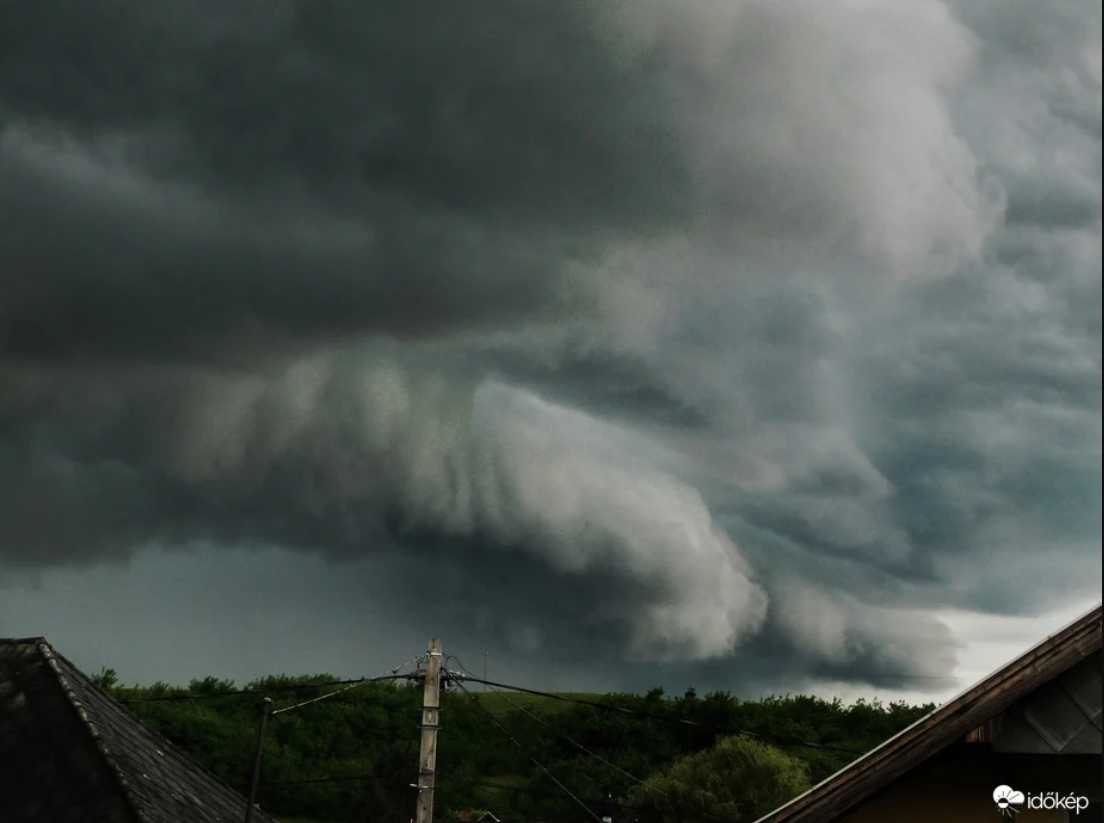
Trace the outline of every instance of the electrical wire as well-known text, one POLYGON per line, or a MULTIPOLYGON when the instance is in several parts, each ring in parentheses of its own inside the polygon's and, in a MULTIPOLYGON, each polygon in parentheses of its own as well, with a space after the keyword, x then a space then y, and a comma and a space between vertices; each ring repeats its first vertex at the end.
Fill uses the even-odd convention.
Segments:
MULTIPOLYGON (((535 797, 559 796, 559 792, 551 790, 512 785, 498 782, 473 780, 458 784, 459 788, 482 787, 535 797)), ((587 802, 597 805, 604 804, 625 810, 640 809, 645 807, 610 798, 595 798, 587 802)))
POLYGON ((339 695, 369 683, 400 679, 405 679, 412 676, 408 674, 401 675, 392 674, 360 679, 341 688, 307 700, 272 711, 271 715, 275 716, 307 706, 339 695))
POLYGON ((645 781, 580 743, 565 733, 559 732, 548 721, 521 705, 514 702, 503 696, 504 701, 515 709, 546 728, 550 729, 556 736, 564 740, 589 756, 638 784, 643 785, 645 781))
MULTIPOLYGON (((501 695, 502 699, 516 711, 523 714, 540 725, 548 729, 556 736, 574 746, 589 756, 639 785, 645 785, 645 781, 574 739, 569 735, 558 730, 547 720, 520 704, 514 702, 505 695, 501 695)), ((716 816, 707 810, 703 810, 703 814, 718 823, 724 823, 725 819, 716 816)), ((655 790, 666 797, 669 797, 668 793, 656 785, 655 790)), ((454 658, 462 669, 463 665, 459 658, 454 658)))
MULTIPOLYGON (((436 789, 447 788, 451 790, 473 788, 487 788, 534 797, 560 796, 560 792, 549 790, 484 780, 469 780, 451 784, 437 784, 436 789)), ((363 774, 361 775, 335 775, 295 780, 267 781, 260 783, 261 787, 267 788, 327 784, 365 782, 379 779, 377 775, 363 774)), ((637 809, 642 807, 616 800, 612 804, 621 809, 637 809)), ((609 799, 593 798, 588 803, 611 803, 609 799)))
MULTIPOLYGON (((565 733, 558 731, 548 721, 521 705, 513 702, 503 694, 502 699, 515 710, 524 714, 539 724, 551 730, 556 735, 595 759, 638 784, 643 784, 644 780, 636 776, 575 740, 565 733)), ((463 669, 463 664, 458 658, 454 658, 457 662, 463 669)), ((463 674, 467 674, 466 669, 463 674)))
MULTIPOLYGON (((463 670, 463 674, 452 674, 453 679, 462 678, 467 681, 569 703, 577 704, 634 717, 650 719, 747 737, 778 745, 789 745, 859 756, 867 752, 832 745, 802 740, 784 740, 745 730, 736 730, 718 727, 690 719, 642 711, 622 706, 563 695, 485 679, 472 676, 456 655, 447 655, 446 660, 455 660, 463 670)), ((178 702, 247 695, 262 696, 267 693, 282 693, 311 690, 328 686, 357 685, 364 683, 366 679, 352 679, 281 687, 234 690, 204 694, 190 694, 135 698, 115 698, 125 705, 162 702, 178 702)), ((419 679, 419 674, 385 676, 374 680, 419 679)), ((419 661, 423 656, 412 657, 401 665, 419 661)))
POLYGON ((778 745, 790 745, 860 756, 866 752, 825 744, 802 740, 784 740, 745 730, 721 728, 690 719, 676 716, 646 712, 618 705, 583 699, 475 677, 465 674, 452 675, 466 681, 484 684, 498 688, 591 707, 635 717, 654 720, 710 730, 721 733, 747 737, 778 745))
MULTIPOLYGON (((569 789, 546 767, 528 753, 525 747, 496 716, 485 707, 464 685, 465 681, 621 714, 635 718, 656 720, 770 741, 766 736, 750 731, 723 729, 688 718, 644 711, 638 709, 499 682, 472 676, 458 656, 449 654, 444 661, 456 661, 459 672, 445 668, 442 672, 442 685, 453 682, 509 740, 566 795, 596 821, 602 820, 585 801, 569 789)), ((258 687, 203 694, 184 694, 134 698, 115 698, 122 704, 132 704, 200 700, 249 695, 260 697, 267 693, 292 693, 334 686, 343 687, 272 711, 273 716, 297 710, 342 694, 369 683, 398 680, 417 680, 425 677, 420 668, 425 654, 408 659, 385 675, 347 680, 337 680, 272 687, 258 687), (400 674, 399 669, 413 662, 419 667, 416 671, 400 674)), ((571 745, 637 784, 643 785, 645 781, 565 734, 556 730, 551 723, 526 707, 510 700, 503 694, 503 699, 511 708, 550 730, 571 745)), ((265 786, 283 786, 371 780, 373 776, 333 776, 261 784, 265 786)), ((844 748, 801 740, 775 740, 778 745, 795 745, 856 755, 864 753, 844 748)), ((483 781, 469 781, 462 786, 480 786, 536 794, 534 790, 483 781)), ((721 820, 711 815, 710 819, 721 820)))
MULTIPOLYGON (((178 702, 192 700, 214 699, 223 697, 249 695, 262 696, 267 693, 282 693, 311 690, 331 686, 354 685, 366 682, 366 678, 356 678, 290 685, 281 687, 270 687, 250 688, 203 694, 189 694, 134 698, 114 698, 119 702, 125 704, 133 704, 163 702, 178 702)), ((418 662, 425 656, 425 655, 410 657, 388 671, 393 677, 383 677, 368 679, 378 681, 388 679, 416 679, 421 675, 398 675, 399 669, 418 662)))
POLYGON ((298 703, 275 710, 270 714, 274 716, 299 709, 306 706, 331 698, 349 691, 368 683, 399 679, 414 679, 418 676, 416 673, 398 674, 399 669, 413 663, 417 665, 424 657, 424 655, 410 658, 390 669, 390 674, 364 678, 350 682, 342 688, 333 691, 298 703))
POLYGON ((473 694, 467 690, 462 681, 457 680, 457 685, 471 700, 503 733, 525 756, 547 776, 566 794, 595 821, 602 823, 602 818, 595 812, 580 798, 568 788, 546 767, 526 752, 525 748, 501 721, 479 703, 473 694))
MULTIPOLYGON (((260 697, 270 693, 282 693, 306 691, 332 686, 361 683, 364 679, 351 679, 347 680, 336 680, 305 684, 292 685, 280 687, 261 687, 201 694, 187 694, 132 698, 115 698, 117 702, 128 705, 133 704, 164 702, 180 702, 194 700, 203 700, 227 697, 249 695, 260 697)), ((388 679, 417 679, 406 675, 396 675, 388 679)))

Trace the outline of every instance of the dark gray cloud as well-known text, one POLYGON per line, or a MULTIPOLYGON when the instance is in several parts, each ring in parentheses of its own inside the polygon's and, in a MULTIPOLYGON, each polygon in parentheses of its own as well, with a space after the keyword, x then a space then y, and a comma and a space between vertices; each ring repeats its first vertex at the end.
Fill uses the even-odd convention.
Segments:
POLYGON ((253 202, 220 199, 193 189, 186 181, 158 184, 113 161, 100 162, 85 150, 57 137, 44 146, 15 126, 5 134, 2 145, 3 203, 10 232, 6 241, 8 306, 0 322, 9 353, 29 357, 100 355, 125 358, 209 361, 229 349, 247 360, 289 341, 338 339, 369 330, 406 338, 541 316, 572 299, 559 289, 556 243, 541 236, 521 238, 493 224, 479 224, 460 214, 434 214, 397 199, 371 198, 362 220, 340 219, 328 213, 273 203, 261 191, 253 202))
POLYGON ((198 179, 202 187, 252 198, 258 187, 268 192, 286 187, 359 211, 365 193, 376 191, 432 209, 443 207, 508 219, 583 225, 665 217, 686 210, 686 181, 676 125, 667 116, 682 90, 668 81, 681 57, 662 42, 649 54, 619 62, 587 4, 571 2, 552 10, 538 3, 499 4, 480 15, 430 2, 368 8, 337 2, 310 4, 288 2, 264 7, 200 3, 161 14, 127 2, 93 8, 74 3, 65 16, 56 8, 24 12, 11 27, 5 101, 13 112, 94 140, 116 140, 120 152, 158 177, 198 179), (42 58, 63 58, 43 72, 42 58), (658 173, 642 175, 638 169, 650 163, 658 173))
POLYGON ((398 604, 422 589, 426 568, 439 575, 431 616, 468 641, 556 661, 574 672, 623 657, 633 683, 658 672, 720 685, 862 682, 886 688, 944 688, 961 649, 941 616, 947 608, 1030 614, 1100 593, 1100 12, 1086 4, 789 5, 702 3, 502 4, 471 11, 437 4, 183 4, 153 9, 132 3, 5 8, 0 33, 0 574, 25 575, 141 558, 155 546, 201 549, 242 575, 239 548, 277 547, 318 554, 398 604))

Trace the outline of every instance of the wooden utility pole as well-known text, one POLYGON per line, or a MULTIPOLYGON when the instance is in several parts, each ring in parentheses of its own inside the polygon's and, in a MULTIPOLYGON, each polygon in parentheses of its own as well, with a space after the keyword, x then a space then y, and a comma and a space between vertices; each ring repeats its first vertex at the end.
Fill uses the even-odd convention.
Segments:
POLYGON ((255 757, 251 777, 249 795, 243 823, 250 823, 253 819, 260 779, 264 740, 268 722, 272 714, 273 704, 271 698, 265 697, 260 706, 260 714, 256 742, 255 757))
POLYGON ((442 664, 441 642, 437 639, 432 639, 429 644, 424 684, 421 730, 421 741, 419 762, 418 793, 415 819, 415 823, 432 823, 434 796, 436 756, 437 750, 437 734, 439 726, 440 680, 442 664))

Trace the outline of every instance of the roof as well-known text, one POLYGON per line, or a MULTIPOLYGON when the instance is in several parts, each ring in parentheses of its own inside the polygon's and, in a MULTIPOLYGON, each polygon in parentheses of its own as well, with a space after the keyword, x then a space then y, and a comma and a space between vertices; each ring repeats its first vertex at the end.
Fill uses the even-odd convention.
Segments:
POLYGON ((1102 608, 1098 605, 1085 614, 954 698, 804 793, 759 819, 754 823, 802 823, 829 820, 853 808, 924 761, 955 743, 1018 701, 1050 683, 1102 648, 1102 608))
MULTIPOLYGON (((60 822, 95 820, 105 823, 238 823, 244 816, 247 800, 145 725, 41 638, 0 639, 0 764, 0 818, 11 823, 47 819, 60 822)), ((256 811, 254 818, 259 823, 275 823, 272 817, 256 811)))

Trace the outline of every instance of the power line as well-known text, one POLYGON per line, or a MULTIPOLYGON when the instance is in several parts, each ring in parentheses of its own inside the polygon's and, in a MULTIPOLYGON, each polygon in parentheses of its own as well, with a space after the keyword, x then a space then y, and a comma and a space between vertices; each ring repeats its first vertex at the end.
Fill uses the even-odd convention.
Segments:
POLYGON ((530 761, 540 769, 566 794, 595 821, 602 823, 602 818, 589 807, 585 802, 569 789, 546 767, 526 752, 525 748, 501 721, 480 704, 478 700, 467 690, 462 681, 458 680, 457 685, 503 733, 530 761))
MULTIPOLYGON (((471 780, 458 784, 458 788, 482 787, 511 792, 533 797, 541 797, 560 796, 559 792, 533 787, 518 786, 490 781, 471 780)), ((605 804, 626 810, 646 808, 641 806, 610 798, 593 798, 589 802, 593 804, 605 804)))
MULTIPOLYGON (((588 699, 563 693, 555 693, 472 676, 456 655, 448 655, 445 661, 456 661, 458 672, 442 667, 442 685, 453 682, 525 757, 594 821, 603 821, 589 804, 600 807, 607 803, 625 809, 640 808, 611 798, 587 801, 572 791, 542 763, 538 761, 504 723, 467 689, 465 683, 478 683, 508 692, 515 692, 625 715, 637 719, 650 720, 752 738, 785 746, 797 746, 856 755, 862 752, 826 744, 797 739, 784 740, 745 730, 726 728, 675 714, 668 710, 675 705, 664 700, 658 710, 646 710, 610 702, 609 697, 588 699)), ((265 697, 269 717, 295 711, 340 695, 370 683, 401 680, 413 681, 428 679, 421 664, 425 655, 411 659, 390 670, 390 674, 352 679, 306 682, 283 685, 256 683, 247 688, 201 693, 165 694, 144 697, 116 698, 119 703, 128 704, 206 700, 249 695, 259 699, 267 694, 317 692, 307 698, 272 711, 270 698, 265 697), (401 674, 398 670, 410 662, 418 662, 417 669, 401 674), (339 687, 325 693, 316 693, 327 687, 339 687)), ((536 711, 503 695, 504 702, 514 711, 541 725, 572 746, 638 785, 647 786, 646 781, 557 729, 536 711)), ((263 782, 257 785, 268 787, 367 781, 380 779, 373 775, 335 775, 284 781, 263 782)), ((484 781, 466 781, 449 786, 452 790, 478 786, 533 795, 555 793, 533 786, 527 788, 484 781)), ((700 813, 715 821, 724 820, 703 808, 700 813)), ((203 683, 193 681, 192 688, 202 688, 203 683)), ((668 794, 657 786, 656 790, 664 796, 668 794)), ((381 738, 389 735, 385 732, 376 732, 381 738)), ((264 724, 262 720, 259 734, 263 735, 264 724)))
MULTIPOLYGON (((461 679, 471 682, 559 701, 585 706, 644 719, 649 719, 753 738, 777 745, 788 745, 859 756, 867 752, 832 745, 797 739, 785 740, 746 730, 722 728, 686 718, 644 711, 618 705, 559 694, 475 677, 469 674, 449 673, 449 677, 457 681, 461 679)), ((417 680, 421 675, 413 673, 402 675, 395 674, 372 678, 326 681, 317 683, 272 687, 244 689, 202 694, 189 694, 134 698, 115 698, 125 705, 162 702, 178 702, 247 695, 262 696, 266 693, 282 693, 304 691, 331 686, 356 685, 387 680, 417 680)), ((456 660, 466 673, 466 669, 456 655, 449 655, 450 659, 456 660)), ((333 695, 332 693, 313 700, 303 701, 302 705, 333 695)), ((273 714, 289 710, 297 706, 279 710, 273 714)))
POLYGON ((412 678, 414 676, 410 673, 402 675, 392 674, 360 679, 333 691, 289 706, 283 707, 272 712, 274 716, 298 709, 333 697, 342 694, 365 684, 390 680, 412 678))
MULTIPOLYGON (((554 735, 574 746, 584 753, 639 785, 645 785, 645 781, 574 739, 570 735, 556 730, 551 723, 522 705, 514 702, 504 695, 502 695, 503 700, 517 711, 525 715, 542 726, 551 730, 554 735)), ((704 808, 701 813, 718 823, 725 823, 725 819, 718 817, 704 808)), ((654 789, 664 796, 669 797, 668 793, 658 786, 654 789)), ((455 658, 462 668, 464 668, 459 658, 455 658)))
POLYGON ((648 719, 710 730, 722 733, 748 737, 777 745, 792 745, 859 756, 865 752, 800 739, 784 740, 745 730, 724 728, 677 716, 643 711, 627 707, 533 689, 525 687, 482 679, 465 674, 452 674, 453 679, 481 683, 499 688, 585 706, 644 719, 648 719))
MULTIPOLYGON (((451 790, 479 787, 488 788, 536 797, 560 796, 559 792, 537 788, 483 780, 469 780, 451 784, 444 784, 437 788, 447 788, 451 790)), ((363 774, 361 775, 336 775, 296 780, 274 781, 261 782, 261 786, 266 788, 279 787, 290 787, 306 785, 363 782, 380 779, 377 775, 363 774)), ((623 808, 637 808, 630 805, 615 801, 616 805, 623 808)), ((594 803, 609 802, 596 797, 588 802, 594 803)))
POLYGON ((699 722, 667 715, 648 713, 626 707, 559 694, 475 677, 468 675, 453 675, 454 678, 527 694, 533 695, 555 700, 598 708, 607 711, 626 714, 626 715, 661 720, 692 726, 703 726, 699 722))
MULTIPOLYGON (((513 702, 503 695, 505 702, 516 710, 521 712, 546 728, 552 729, 553 733, 590 756, 638 784, 642 784, 645 782, 636 776, 575 740, 565 733, 555 730, 548 721, 521 705, 513 702)), ((463 670, 463 663, 458 658, 454 658, 463 670)))
POLYGON ((119 702, 127 705, 134 704, 165 702, 181 702, 195 700, 204 700, 246 695, 261 696, 271 693, 283 693, 307 691, 333 686, 390 680, 417 679, 420 675, 410 673, 406 674, 394 674, 371 678, 325 681, 284 686, 268 686, 197 694, 193 693, 133 698, 114 698, 119 702))
POLYGON ((554 734, 583 752, 638 784, 643 785, 645 781, 636 776, 575 740, 565 733, 556 731, 549 722, 525 707, 515 703, 504 697, 506 703, 546 728, 552 729, 554 734))

